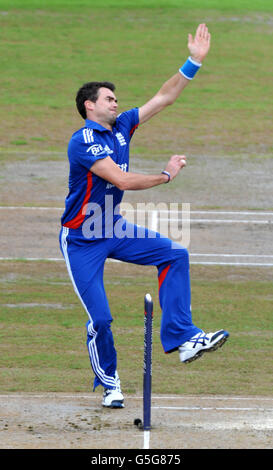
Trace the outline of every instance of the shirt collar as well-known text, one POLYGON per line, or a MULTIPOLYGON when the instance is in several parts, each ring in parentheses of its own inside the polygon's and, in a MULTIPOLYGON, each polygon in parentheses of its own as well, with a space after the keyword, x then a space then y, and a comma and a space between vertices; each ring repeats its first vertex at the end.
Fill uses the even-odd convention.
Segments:
POLYGON ((110 131, 98 123, 94 121, 87 119, 85 121, 86 127, 97 130, 101 132, 110 131))

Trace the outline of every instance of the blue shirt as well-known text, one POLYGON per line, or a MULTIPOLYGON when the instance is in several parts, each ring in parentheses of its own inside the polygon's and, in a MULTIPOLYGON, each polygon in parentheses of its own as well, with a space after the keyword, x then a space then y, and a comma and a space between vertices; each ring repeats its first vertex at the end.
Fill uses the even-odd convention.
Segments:
MULTIPOLYGON (((133 134, 139 123, 139 118, 138 107, 119 114, 111 132, 96 122, 87 119, 84 127, 80 129, 72 135, 68 147, 68 157, 70 166, 69 179, 69 193, 66 198, 65 203, 65 210, 62 216, 61 221, 62 225, 69 228, 76 229, 81 228, 84 223, 88 218, 99 226, 99 218, 101 222, 103 235, 105 226, 105 203, 110 204, 112 199, 113 210, 112 219, 112 223, 121 216, 118 211, 114 216, 114 210, 120 203, 123 196, 123 192, 112 184, 96 175, 90 169, 97 160, 110 156, 115 163, 124 171, 129 171, 129 144, 133 134)), ((89 238, 98 238, 94 234, 89 238)), ((108 211, 106 217, 112 213, 108 211)))

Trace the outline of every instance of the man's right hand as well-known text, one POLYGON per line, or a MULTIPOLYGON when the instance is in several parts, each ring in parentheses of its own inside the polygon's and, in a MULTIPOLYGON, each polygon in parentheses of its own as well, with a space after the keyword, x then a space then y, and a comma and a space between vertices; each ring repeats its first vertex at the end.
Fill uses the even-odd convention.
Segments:
POLYGON ((165 168, 165 172, 166 171, 170 173, 170 180, 174 179, 183 167, 185 167, 187 163, 186 162, 186 156, 182 155, 173 155, 170 159, 165 168))

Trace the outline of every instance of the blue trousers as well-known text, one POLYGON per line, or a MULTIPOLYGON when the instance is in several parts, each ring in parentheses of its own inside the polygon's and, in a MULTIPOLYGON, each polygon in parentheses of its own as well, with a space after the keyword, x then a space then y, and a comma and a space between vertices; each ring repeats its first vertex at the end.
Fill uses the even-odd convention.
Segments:
POLYGON ((142 236, 139 238, 139 227, 127 222, 127 226, 131 226, 134 236, 103 238, 95 240, 89 240, 83 237, 80 229, 69 229, 63 226, 60 233, 60 245, 74 289, 88 315, 87 330, 87 346, 91 365, 95 375, 94 390, 98 384, 109 389, 116 387, 115 373, 117 366, 117 358, 111 326, 112 318, 104 286, 103 277, 105 259, 110 258, 140 265, 152 265, 157 267, 159 287, 159 300, 162 311, 160 336, 164 352, 170 352, 189 339, 201 330, 192 323, 191 306, 191 295, 188 251, 180 245, 161 235, 143 228, 142 236))

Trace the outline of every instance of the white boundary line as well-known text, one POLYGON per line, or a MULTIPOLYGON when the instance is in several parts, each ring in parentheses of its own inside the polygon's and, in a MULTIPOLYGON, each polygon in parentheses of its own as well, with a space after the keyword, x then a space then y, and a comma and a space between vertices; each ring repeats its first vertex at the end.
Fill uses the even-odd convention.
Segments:
MULTIPOLYGON (((172 222, 182 222, 186 223, 189 222, 192 224, 199 223, 212 224, 210 223, 219 224, 232 224, 236 223, 247 224, 260 224, 264 225, 273 223, 273 220, 269 220, 241 219, 204 219, 206 218, 196 219, 192 218, 188 219, 183 219, 168 217, 170 218, 160 218, 161 223, 165 221, 172 222)), ((188 211, 184 210, 183 214, 189 214, 191 215, 198 214, 229 215, 240 215, 259 216, 273 216, 273 212, 245 211, 194 211, 196 210, 188 211)), ((64 211, 64 208, 58 207, 26 206, 0 206, 0 210, 20 210, 43 211, 64 211)), ((155 209, 146 211, 138 208, 137 213, 152 213, 152 229, 155 230, 157 229, 158 214, 168 213, 169 214, 173 213, 177 214, 177 211, 171 210, 160 210, 155 209)), ((137 211, 132 209, 125 210, 126 213, 134 213, 137 211)))
MULTIPOLYGON (((250 412, 248 411, 259 412, 273 412, 273 408, 270 407, 252 406, 245 407, 231 406, 161 406, 152 405, 150 409, 157 410, 192 411, 235 411, 250 412)), ((11 399, 30 399, 28 400, 37 399, 51 399, 55 397, 63 399, 76 399, 98 400, 98 395, 70 394, 54 393, 50 392, 46 394, 43 393, 39 394, 0 394, 0 400, 11 399)), ((272 398, 264 397, 241 397, 217 396, 213 397, 203 396, 200 397, 196 396, 191 396, 187 397, 177 395, 179 396, 152 396, 152 400, 177 400, 175 401, 198 399, 198 400, 209 401, 211 400, 224 402, 225 401, 247 401, 256 402, 262 401, 273 402, 272 398)), ((126 400, 143 400, 143 396, 130 396, 126 396, 126 400)))
MULTIPOLYGON (((253 266, 268 267, 273 266, 273 263, 265 263, 245 262, 231 262, 211 261, 200 261, 202 260, 196 261, 192 261, 190 260, 190 264, 193 265, 213 265, 232 266, 253 266)), ((234 255, 239 257, 241 257, 238 255, 234 255)), ((262 257, 268 257, 266 255, 262 257)), ((190 259, 191 257, 192 256, 190 253, 190 259)))
MULTIPOLYGON (((183 210, 184 215, 185 214, 207 214, 228 215, 253 215, 257 216, 262 215, 266 215, 273 216, 273 212, 271 211, 267 212, 257 211, 220 211, 214 210, 216 211, 210 210, 194 210, 186 211, 188 210, 183 210)), ((163 213, 173 213, 171 212, 177 213, 177 211, 176 210, 172 210, 158 209, 158 211, 156 212, 163 213)), ((134 210, 123 208, 127 212, 134 212, 134 210)), ((141 210, 142 209, 137 210, 140 212, 146 212, 141 210)), ((148 210, 147 212, 151 212, 148 210)), ((121 209, 122 211, 122 206, 121 209)))
POLYGON ((171 407, 173 406, 153 406, 150 408, 155 409, 176 410, 189 411, 187 410, 194 411, 246 411, 273 411, 273 408, 250 407, 207 407, 187 406, 181 407, 177 406, 171 407))
POLYGON ((181 222, 183 223, 190 222, 191 224, 196 223, 203 223, 207 224, 212 223, 219 224, 219 223, 223 224, 230 223, 235 224, 233 223, 250 224, 269 224, 273 223, 273 221, 269 220, 256 220, 248 219, 250 220, 236 219, 192 219, 194 218, 187 219, 169 218, 171 219, 165 218, 161 218, 160 220, 161 222, 165 221, 174 222, 181 222))
MULTIPOLYGON (((262 267, 272 267, 273 263, 263 263, 231 262, 227 262, 207 261, 190 261, 190 265, 200 265, 231 266, 262 267)), ((64 261, 63 258, 43 258, 35 257, 37 258, 31 257, 0 257, 0 261, 29 261, 33 262, 37 261, 56 262, 60 262, 64 261)), ((107 262, 122 263, 123 261, 112 259, 107 259, 107 262)))
MULTIPOLYGON (((255 396, 230 396, 226 395, 206 396, 201 396, 191 395, 187 396, 175 395, 177 396, 171 395, 152 395, 152 400, 196 400, 196 399, 200 400, 225 401, 245 401, 271 401, 273 406, 273 398, 269 397, 255 396)), ((97 400, 101 395, 97 393, 84 394, 75 392, 74 394, 68 394, 60 392, 51 392, 38 394, 29 392, 23 393, 15 393, 17 392, 8 394, 2 393, 0 394, 0 398, 30 398, 28 399, 37 398, 50 398, 56 396, 61 398, 74 399, 82 398, 83 399, 92 399, 97 400)), ((140 395, 126 395, 126 399, 133 399, 142 400, 144 396, 140 395)))
MULTIPOLYGON (((266 212, 254 211, 220 211, 214 210, 216 211, 210 210, 193 210, 189 211, 183 211, 186 215, 187 213, 194 214, 215 214, 220 215, 218 214, 225 215, 250 215, 261 216, 266 215, 273 216, 273 211, 266 212)), ((54 207, 32 206, 0 206, 0 210, 51 210, 64 211, 64 207, 54 207)), ((173 212, 177 213, 177 211, 171 210, 160 210, 156 212, 169 213, 173 212)), ((129 210, 123 209, 127 212, 136 212, 133 210, 129 210)), ((147 211, 137 210, 140 212, 150 212, 152 211, 147 211)), ((122 206, 121 209, 122 211, 122 206)))
POLYGON ((221 254, 223 253, 215 254, 217 253, 212 254, 208 253, 190 253, 190 256, 210 257, 238 257, 257 258, 265 258, 263 257, 269 258, 273 258, 273 255, 266 255, 268 254, 262 255, 257 255, 239 254, 221 254))
MULTIPOLYGON (((273 223, 269 220, 237 219, 194 219, 190 219, 184 220, 184 222, 189 221, 192 223, 221 223, 225 224, 229 223, 260 224, 268 224, 273 223)), ((236 266, 259 267, 269 267, 273 266, 273 263, 236 262, 204 261, 191 261, 191 264, 204 265, 236 266)), ((184 211, 184 213, 197 214, 209 214, 242 215, 261 216, 268 215, 273 216, 273 212, 245 211, 207 211, 184 211)), ((189 255, 190 257, 223 258, 245 258, 258 259, 265 258, 269 259, 273 258, 273 255, 268 255, 224 254, 202 254, 194 253, 189 255)), ((29 210, 34 211, 36 210, 47 211, 55 210, 60 211, 64 209, 60 207, 24 206, 0 206, 0 210, 29 210)), ((25 261, 63 261, 63 258, 15 257, 0 257, 1 261, 9 260, 14 261, 18 260, 25 261)), ((151 211, 147 211, 152 213, 152 229, 156 231, 157 223, 158 210, 153 210, 151 211)), ((170 213, 175 211, 162 210, 161 212, 170 213)), ((162 220, 176 221, 180 219, 164 219, 162 220)), ((111 262, 121 262, 117 260, 107 259, 111 262)), ((135 212, 132 210, 127 210, 127 212, 135 212)), ((138 212, 146 212, 140 210, 138 212)))
POLYGON ((27 257, 0 257, 0 261, 53 261, 57 262, 64 261, 64 259, 62 258, 53 258, 27 257))

